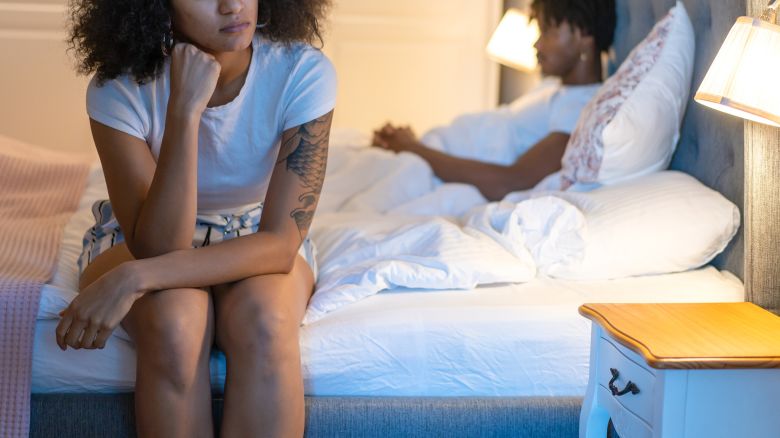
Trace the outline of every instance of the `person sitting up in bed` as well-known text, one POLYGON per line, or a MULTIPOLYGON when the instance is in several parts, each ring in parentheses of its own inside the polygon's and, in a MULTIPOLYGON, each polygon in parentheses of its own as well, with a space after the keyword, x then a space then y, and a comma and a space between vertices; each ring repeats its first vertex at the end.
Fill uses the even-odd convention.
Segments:
POLYGON ((60 348, 102 348, 119 322, 136 344, 135 414, 139 436, 212 436, 212 424, 209 358, 213 342, 226 354, 227 375, 221 435, 229 437, 258 433, 285 438, 304 435, 304 391, 300 365, 299 327, 315 282, 316 269, 308 231, 321 193, 336 92, 335 70, 328 59, 310 44, 322 41, 319 28, 330 0, 75 0, 72 4, 71 42, 83 73, 95 73, 87 91, 87 108, 94 141, 104 171, 110 199, 93 205, 97 224, 86 233, 81 261, 80 293, 63 313, 55 334, 60 348))
POLYGON ((612 43, 616 21, 615 0, 534 0, 531 6, 533 16, 539 23, 541 34, 535 45, 542 75, 558 77, 559 81, 544 81, 541 86, 509 105, 490 112, 461 116, 449 126, 434 129, 419 140, 408 126, 396 126, 388 124, 374 132, 372 145, 397 152, 410 152, 418 155, 427 161, 436 175, 444 181, 473 184, 489 200, 500 200, 510 192, 532 188, 545 177, 561 169, 561 160, 571 133, 583 108, 598 90, 602 77, 601 53, 607 51, 612 43), (459 152, 465 149, 473 149, 472 154, 459 152))

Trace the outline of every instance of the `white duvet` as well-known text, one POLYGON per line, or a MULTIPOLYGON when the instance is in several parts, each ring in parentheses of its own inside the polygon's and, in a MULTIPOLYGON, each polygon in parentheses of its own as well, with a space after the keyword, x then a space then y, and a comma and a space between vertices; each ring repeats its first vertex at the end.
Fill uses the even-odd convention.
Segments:
MULTIPOLYGON (((441 183, 424 160, 408 153, 397 154, 366 146, 368 139, 358 133, 334 132, 325 183, 311 232, 317 251, 319 278, 303 322, 310 324, 332 311, 388 289, 444 290, 471 289, 481 285, 527 282, 539 276, 572 279, 604 279, 665 272, 678 272, 702 266, 723 249, 739 227, 739 213, 735 206, 688 175, 666 171, 622 187, 606 188, 590 193, 512 193, 502 202, 490 203, 471 185, 441 183)), ((92 221, 89 209, 93 201, 108 196, 101 172, 96 167, 78 211, 66 228, 55 277, 42 297, 39 318, 52 318, 74 298, 77 281, 75 262, 81 247, 81 237, 92 221)))
MULTIPOLYGON (((423 160, 412 154, 395 154, 367 146, 367 139, 359 134, 346 132, 333 138, 325 184, 311 233, 316 246, 319 271, 317 288, 304 319, 304 323, 314 322, 330 311, 387 289, 412 288, 436 290, 449 289, 470 289, 479 285, 526 282, 536 277, 536 267, 531 254, 521 248, 511 251, 487 234, 462 226, 459 218, 476 206, 485 205, 486 201, 474 187, 460 184, 441 184, 423 160)), ((76 264, 84 231, 92 224, 91 205, 96 200, 108 197, 102 173, 96 163, 77 212, 66 226, 54 278, 43 292, 38 319, 58 318, 57 314, 75 297, 78 283, 76 264)))
POLYGON ((507 210, 488 203, 474 187, 462 184, 442 184, 423 160, 412 154, 397 154, 365 146, 366 140, 354 134, 346 138, 343 133, 334 137, 324 186, 317 216, 312 228, 312 236, 318 250, 319 276, 317 290, 311 300, 303 324, 313 322, 333 310, 384 290, 402 287, 420 289, 468 289, 487 284, 527 282, 537 276, 534 253, 548 241, 547 236, 558 231, 554 224, 566 220, 581 220, 573 207, 564 201, 551 198, 530 199, 507 210))
MULTIPOLYGON (((406 288, 441 289, 469 289, 485 284, 526 282, 536 276, 535 264, 530 254, 522 251, 511 252, 488 235, 463 227, 458 219, 473 207, 487 202, 476 189, 468 185, 439 183, 424 160, 410 154, 395 154, 369 147, 364 137, 349 132, 333 139, 326 180, 311 233, 316 246, 319 271, 317 288, 303 322, 310 323, 338 308, 387 289, 406 288)), ((95 200, 108 197, 101 169, 95 166, 78 211, 66 227, 54 278, 43 292, 38 319, 57 318, 57 314, 75 297, 77 286, 76 260, 81 249, 81 236, 92 223, 90 208, 95 200)))
POLYGON ((539 275, 573 280, 604 279, 683 271, 703 266, 725 247, 739 228, 739 212, 736 206, 689 175, 672 171, 661 172, 587 193, 542 191, 543 182, 537 190, 509 194, 502 202, 488 203, 474 187, 462 184, 444 184, 434 176, 426 162, 412 153, 398 154, 366 146, 368 139, 347 131, 334 133, 325 183, 312 234, 319 253, 320 277, 303 323, 312 323, 330 311, 390 288, 467 289, 486 284, 527 282, 539 275))
MULTIPOLYGON (((307 395, 546 396, 583 395, 587 381, 589 325, 575 310, 584 302, 707 302, 744 300, 740 280, 711 268, 679 274, 625 278, 638 273, 637 268, 661 267, 663 272, 681 271, 683 266, 698 266, 723 248, 738 227, 738 209, 687 175, 670 173, 619 188, 587 193, 516 193, 497 203, 489 203, 471 186, 440 183, 422 159, 408 154, 397 155, 365 146, 366 137, 335 134, 325 185, 311 232, 317 247, 320 275, 301 330, 302 371, 307 395), (698 248, 702 255, 679 261, 687 248, 698 248), (568 281, 584 272, 600 279, 568 281), (475 285, 512 283, 478 289, 475 285)), ((98 166, 93 173, 78 211, 66 227, 53 281, 42 289, 33 359, 32 392, 127 391, 134 387, 135 363, 132 342, 120 325, 113 334, 118 337, 99 352, 58 350, 52 334, 60 311, 76 296, 76 263, 84 230, 92 224, 91 203, 108 195, 98 166)), ((225 383, 225 357, 215 350, 211 358, 212 383, 219 389, 225 383)))

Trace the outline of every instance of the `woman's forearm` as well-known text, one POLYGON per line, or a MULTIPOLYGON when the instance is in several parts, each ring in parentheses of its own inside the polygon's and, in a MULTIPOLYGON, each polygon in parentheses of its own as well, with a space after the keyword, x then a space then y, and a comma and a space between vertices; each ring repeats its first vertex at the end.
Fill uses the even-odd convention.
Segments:
POLYGON ((475 186, 488 200, 499 200, 508 193, 507 181, 510 168, 506 166, 466 159, 453 156, 431 149, 419 142, 408 149, 428 162, 435 174, 444 181, 470 184, 475 186))
POLYGON ((214 93, 221 73, 221 65, 213 56, 188 43, 174 44, 170 58, 169 82, 170 90, 166 105, 166 118, 160 153, 153 178, 135 223, 132 242, 128 247, 136 258, 152 257, 176 250, 189 248, 194 233, 197 204, 198 134, 201 117, 214 93))
POLYGON ((156 257, 128 262, 133 273, 135 288, 139 292, 145 292, 185 287, 192 288, 203 287, 231 282, 255 276, 290 272, 297 254, 297 247, 290 244, 290 237, 267 231, 261 231, 253 234, 232 239, 214 245, 198 248, 191 248, 173 251, 156 257))
POLYGON ((190 248, 194 232, 197 203, 197 165, 199 114, 183 114, 169 111, 166 117, 166 121, 160 153, 154 176, 136 221, 134 231, 128 240, 128 247, 135 258, 139 259, 157 256, 176 250, 190 248))
POLYGON ((406 149, 420 156, 427 161, 437 176, 446 182, 457 182, 470 184, 476 186, 485 197, 492 201, 500 200, 513 191, 524 190, 532 188, 548 175, 560 170, 562 158, 569 140, 569 134, 555 131, 535 144, 511 165, 505 166, 456 157, 428 148, 418 141, 406 149))

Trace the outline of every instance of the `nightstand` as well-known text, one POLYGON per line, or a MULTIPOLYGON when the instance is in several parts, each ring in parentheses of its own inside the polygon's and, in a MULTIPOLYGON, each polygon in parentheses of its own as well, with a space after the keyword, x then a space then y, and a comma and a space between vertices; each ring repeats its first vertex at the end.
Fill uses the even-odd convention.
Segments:
POLYGON ((580 313, 593 321, 592 328, 589 383, 580 418, 580 438, 606 437, 609 419, 622 438, 671 437, 707 438, 722 437, 780 437, 780 318, 751 303, 688 303, 682 304, 584 304, 579 309, 580 313))

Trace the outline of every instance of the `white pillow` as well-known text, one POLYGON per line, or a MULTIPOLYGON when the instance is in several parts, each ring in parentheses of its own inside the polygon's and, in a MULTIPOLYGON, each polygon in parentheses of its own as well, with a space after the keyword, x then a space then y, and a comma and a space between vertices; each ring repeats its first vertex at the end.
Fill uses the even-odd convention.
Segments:
MULTIPOLYGON (((553 237, 556 242, 543 242, 552 250, 568 249, 559 253, 528 248, 536 256, 539 272, 550 277, 576 280, 607 279, 641 275, 679 272, 697 268, 709 262, 726 247, 739 228, 740 217, 738 208, 719 193, 707 187, 688 174, 676 171, 662 171, 625 182, 587 192, 551 192, 531 194, 535 198, 553 196, 564 200, 578 209, 584 217, 584 226, 570 219, 565 226, 578 228, 559 231, 553 237)), ((505 201, 516 202, 529 194, 519 194, 506 197, 505 201)))
POLYGON ((562 189, 579 184, 611 184, 664 169, 668 166, 679 138, 679 127, 687 105, 692 76, 695 42, 692 24, 682 3, 678 1, 666 16, 657 23, 647 37, 635 47, 614 75, 607 79, 594 98, 585 108, 572 134, 563 158, 560 185, 562 189))

